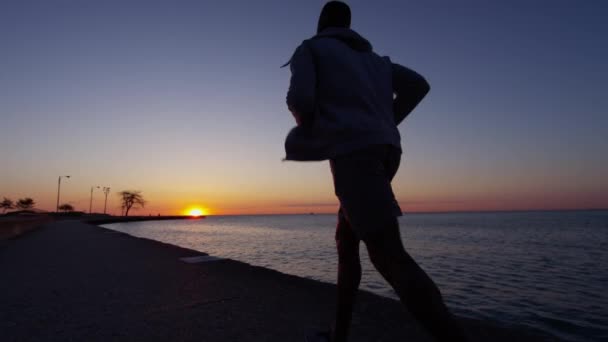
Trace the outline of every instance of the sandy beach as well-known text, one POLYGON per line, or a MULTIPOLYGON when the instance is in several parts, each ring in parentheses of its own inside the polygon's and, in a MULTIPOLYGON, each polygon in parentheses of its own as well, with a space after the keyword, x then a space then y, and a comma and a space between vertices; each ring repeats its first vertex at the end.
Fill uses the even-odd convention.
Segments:
MULTIPOLYGON (((332 320, 335 286, 293 276, 231 260, 208 261, 197 263, 185 263, 182 258, 204 256, 204 253, 145 239, 137 238, 76 220, 43 223, 39 228, 17 238, 0 241, 0 272, 6 276, 0 284, 0 328, 4 341, 56 341, 72 340, 103 341, 111 340, 188 341, 303 341, 306 333, 312 330, 325 328, 332 320)), ((361 291, 355 316, 351 341, 432 341, 396 301, 361 291)), ((532 331, 501 327, 490 322, 462 320, 474 341, 552 341, 532 331)))

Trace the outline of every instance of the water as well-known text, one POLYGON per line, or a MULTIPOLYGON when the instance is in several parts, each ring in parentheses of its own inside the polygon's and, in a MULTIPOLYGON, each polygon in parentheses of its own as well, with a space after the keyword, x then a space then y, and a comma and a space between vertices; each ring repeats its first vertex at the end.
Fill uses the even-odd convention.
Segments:
MULTIPOLYGON (((608 341, 608 275, 606 250, 608 246, 608 211, 573 212, 454 213, 450 214, 410 214, 400 218, 402 237, 407 250, 431 276, 439 286, 449 307, 457 314, 477 319, 497 321, 504 325, 528 326, 565 340, 578 341, 608 341)), ((335 283, 337 258, 334 241, 334 230, 336 219, 334 215, 283 215, 279 216, 253 216, 211 217, 201 220, 139 222, 107 225, 108 228, 197 250, 217 256, 230 258, 300 276, 335 283)), ((396 298, 395 294, 373 268, 365 250, 361 248, 363 275, 361 288, 385 296, 396 298)))

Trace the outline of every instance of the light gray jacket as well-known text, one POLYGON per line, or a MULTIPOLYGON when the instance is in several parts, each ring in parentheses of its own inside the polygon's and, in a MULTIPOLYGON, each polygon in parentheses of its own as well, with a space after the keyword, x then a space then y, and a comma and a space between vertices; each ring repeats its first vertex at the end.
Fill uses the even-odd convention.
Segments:
POLYGON ((303 161, 310 160, 327 160, 374 144, 388 144, 401 149, 399 132, 397 126, 422 99, 430 89, 423 77, 411 70, 391 62, 388 57, 382 57, 373 52, 371 44, 364 38, 353 30, 342 28, 329 28, 312 38, 303 42, 295 51, 290 61, 292 74, 287 99, 288 108, 300 118, 301 124, 291 130, 285 141, 286 159, 303 161))

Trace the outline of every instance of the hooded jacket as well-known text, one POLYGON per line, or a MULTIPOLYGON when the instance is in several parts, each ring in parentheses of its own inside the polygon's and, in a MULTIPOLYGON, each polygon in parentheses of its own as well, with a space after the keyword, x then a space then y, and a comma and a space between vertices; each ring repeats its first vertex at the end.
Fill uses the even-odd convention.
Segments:
POLYGON ((289 63, 292 73, 287 99, 288 109, 300 119, 300 124, 290 131, 285 142, 286 160, 309 161, 331 159, 371 145, 386 144, 401 148, 400 137, 397 125, 418 103, 428 91, 428 83, 419 75, 411 70, 391 62, 388 57, 382 57, 373 52, 372 46, 367 40, 351 29, 330 27, 324 30, 312 38, 304 41, 295 51, 289 63))

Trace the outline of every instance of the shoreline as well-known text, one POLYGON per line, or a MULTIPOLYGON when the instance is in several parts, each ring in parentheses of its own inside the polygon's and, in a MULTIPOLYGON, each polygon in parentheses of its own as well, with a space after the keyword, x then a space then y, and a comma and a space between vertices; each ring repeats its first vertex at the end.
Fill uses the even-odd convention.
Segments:
POLYGON ((84 222, 95 225, 99 226, 104 224, 138 222, 151 221, 181 220, 201 220, 206 218, 208 216, 195 216, 197 217, 180 215, 178 216, 116 216, 108 217, 90 218, 82 220, 84 222))
MULTIPOLYGON (((466 321, 468 325, 477 326, 477 329, 485 330, 486 329, 496 329, 500 330, 505 329, 510 330, 523 335, 517 338, 523 338, 522 342, 529 341, 563 341, 554 335, 529 325, 503 322, 490 319, 487 320, 478 318, 457 316, 459 320, 466 321), (528 339, 527 335, 531 335, 535 338, 528 339)), ((265 269, 292 277, 310 280, 332 286, 336 286, 336 284, 331 282, 295 274, 289 273, 272 268, 250 264, 245 261, 234 259, 226 259, 264 269, 265 269)), ((147 237, 130 235, 129 233, 118 230, 116 232, 121 234, 125 234, 138 239, 175 246, 182 248, 190 248, 168 242, 157 240, 147 237)), ((392 301, 401 306, 399 299, 373 292, 367 289, 359 289, 359 293, 365 293, 368 295, 375 296, 392 301)), ((209 254, 203 250, 198 250, 194 249, 193 251, 207 255, 214 256, 213 254, 209 254)), ((212 215, 220 217, 234 216, 236 215, 212 215)), ((268 216, 266 215, 237 215, 240 216, 268 216)), ((113 230, 111 227, 99 226, 105 229, 113 230)), ((294 214, 279 214, 279 216, 288 216, 294 214)), ((324 214, 327 215, 334 215, 332 214, 324 214)))
MULTIPOLYGON (((500 330, 507 330, 516 335, 520 342, 545 341, 561 341, 561 340, 540 330, 524 325, 507 324, 496 321, 491 321, 468 318, 457 316, 458 320, 463 322, 465 326, 471 327, 478 332, 482 330, 485 335, 494 333, 487 331, 500 330)), ((223 259, 225 260, 244 264, 251 267, 278 273, 284 276, 310 281, 329 286, 335 287, 336 285, 332 283, 306 277, 299 276, 282 272, 271 268, 259 266, 255 266, 243 261, 232 259, 223 259)), ((110 228, 104 227, 99 224, 96 225, 100 228, 110 230, 117 233, 126 235, 130 237, 164 245, 180 248, 205 255, 212 256, 204 251, 200 251, 145 237, 137 237, 124 232, 115 231, 110 228)), ((362 295, 376 297, 392 302, 401 308, 401 302, 397 299, 380 295, 364 289, 360 289, 358 297, 362 295)), ((487 336, 488 340, 499 341, 503 341, 494 337, 487 336)), ((259 216, 257 215, 245 215, 248 216, 259 216)), ((227 215, 216 215, 219 216, 229 216, 227 215)), ((294 214, 284 214, 288 216, 294 214)), ((485 340, 479 339, 479 341, 487 341, 485 340)), ((508 332, 507 336, 511 336, 508 332)), ((472 340, 477 342, 477 339, 472 340)))

